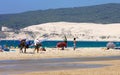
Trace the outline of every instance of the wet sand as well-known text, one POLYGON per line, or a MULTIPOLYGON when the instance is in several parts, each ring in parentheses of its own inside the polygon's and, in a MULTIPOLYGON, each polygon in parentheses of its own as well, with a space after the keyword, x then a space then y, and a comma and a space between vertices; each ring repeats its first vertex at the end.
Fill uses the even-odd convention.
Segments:
POLYGON ((67 48, 64 50, 59 50, 56 48, 47 48, 46 47, 47 51, 33 54, 33 49, 27 49, 27 54, 19 53, 19 49, 12 49, 16 51, 12 52, 1 52, 0 55, 0 75, 12 75, 16 74, 27 75, 81 75, 110 75, 111 72, 113 73, 112 75, 118 75, 114 73, 120 73, 119 72, 120 68, 120 50, 113 50, 115 49, 106 50, 103 48, 77 48, 75 51, 71 48, 67 48), (102 70, 103 72, 103 73, 101 72, 102 70), (90 73, 90 74, 86 74, 88 73, 90 73), (96 74, 97 72, 99 74, 96 74), (94 72, 95 74, 93 74, 94 72), (87 73, 86 72, 87 70, 87 73), (106 74, 103 74, 104 73, 106 74))
POLYGON ((51 71, 47 71, 43 72, 45 71, 40 72, 42 71, 32 72, 20 74, 16 74, 19 75, 120 75, 120 70, 119 72, 120 68, 120 60, 108 60, 110 61, 106 60, 108 61, 99 61, 89 62, 85 62, 83 63, 90 64, 102 64, 100 65, 105 64, 109 65, 108 66, 104 66, 95 68, 83 68, 71 69, 65 70, 51 71))
POLYGON ((104 61, 119 60, 120 58, 120 56, 107 56, 103 57, 89 57, 73 58, 59 58, 43 59, 37 59, 21 60, 4 60, 0 61, 1 62, 0 65, 1 65, 0 68, 1 69, 4 71, 0 72, 1 75, 18 74, 22 74, 31 72, 35 72, 39 71, 40 72, 51 71, 66 70, 82 69, 86 69, 87 67, 87 69, 96 68, 100 68, 110 66, 112 66, 112 64, 108 64, 106 63, 102 64, 100 63, 92 64, 92 62, 101 61, 99 62, 104 61), (90 63, 85 63, 88 62, 90 63))

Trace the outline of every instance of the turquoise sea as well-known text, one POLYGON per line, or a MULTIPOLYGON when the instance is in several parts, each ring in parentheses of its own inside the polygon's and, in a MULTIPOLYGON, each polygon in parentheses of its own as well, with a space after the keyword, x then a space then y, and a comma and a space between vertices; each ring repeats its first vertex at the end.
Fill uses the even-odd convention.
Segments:
MULTIPOLYGON (((76 47, 80 48, 78 47, 106 47, 106 44, 109 42, 105 41, 77 41, 76 46, 76 47)), ((9 47, 18 47, 19 41, 17 40, 1 40, 0 43, 0 45, 5 46, 3 45, 7 45, 9 47)), ((56 45, 58 42, 62 42, 60 41, 46 41, 42 42, 42 45, 45 47, 51 47, 49 48, 53 47, 56 47, 56 45)), ((68 41, 67 45, 69 46, 67 47, 73 47, 73 41, 68 41)), ((120 42, 114 42, 118 48, 120 46, 120 42)), ((31 40, 31 43, 33 43, 33 40, 31 40)))

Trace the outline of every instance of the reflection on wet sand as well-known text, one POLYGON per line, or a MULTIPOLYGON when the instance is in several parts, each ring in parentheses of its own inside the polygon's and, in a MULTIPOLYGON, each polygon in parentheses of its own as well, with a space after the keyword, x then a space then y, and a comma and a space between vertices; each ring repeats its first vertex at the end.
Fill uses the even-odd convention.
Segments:
POLYGON ((83 62, 89 62, 98 61, 111 60, 115 60, 120 59, 120 56, 110 56, 112 57, 108 56, 110 57, 93 57, 87 58, 89 57, 74 58, 60 58, 44 59, 37 59, 21 60, 8 60, 0 61, 0 66, 1 64, 0 69, 0 71, 1 69, 0 74, 3 75, 15 74, 29 72, 41 71, 45 71, 60 70, 74 69, 85 68, 98 68, 106 66, 110 66, 111 65, 101 64, 86 64, 83 62))

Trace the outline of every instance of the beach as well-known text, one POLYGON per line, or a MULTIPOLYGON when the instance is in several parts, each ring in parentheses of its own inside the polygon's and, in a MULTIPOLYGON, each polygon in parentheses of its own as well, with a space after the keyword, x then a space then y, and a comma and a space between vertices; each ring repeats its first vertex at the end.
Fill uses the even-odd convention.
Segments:
MULTIPOLYGON (((106 48, 102 46, 93 47, 92 45, 89 47, 85 45, 85 47, 80 47, 75 49, 77 50, 73 50, 73 47, 69 47, 64 49, 65 50, 61 50, 57 48, 51 47, 53 48, 46 48, 46 51, 40 51, 38 54, 37 52, 33 53, 34 48, 31 48, 27 49, 27 53, 19 53, 19 48, 12 48, 11 47, 10 52, 0 52, 0 61, 3 62, 1 67, 0 74, 2 73, 2 75, 7 72, 9 74, 5 74, 7 75, 11 74, 12 75, 120 75, 120 71, 119 73, 120 67, 120 58, 111 58, 115 56, 120 56, 120 49, 112 49, 106 50, 106 48), (63 61, 63 59, 66 59, 67 62, 57 62, 59 59, 63 61), (45 62, 45 64, 44 64, 40 61, 44 60, 48 61, 49 60, 52 62, 45 62), (14 63, 15 60, 19 60, 16 63, 11 65, 10 63, 14 63), (16 65, 20 66, 18 67, 22 66, 22 67, 18 69, 16 65), (75 58, 80 58, 77 60, 73 62, 74 59, 77 59, 75 58), (41 66, 42 64, 42 69, 43 67, 45 71, 42 71, 41 66), (21 62, 22 60, 23 66, 21 63, 17 63, 20 61, 21 62), (85 60, 83 62, 79 61, 79 59, 81 60, 85 60), (108 60, 107 58, 105 59, 102 57, 108 57, 108 60), (37 62, 37 64, 36 65, 33 61, 37 62), (50 64, 48 66, 44 65, 46 64, 50 64), (60 65, 58 66, 54 65, 56 64, 60 65), (29 67, 28 69, 23 67, 29 67), (32 65, 28 66, 30 65, 29 64, 34 64, 32 65), (69 59, 73 59, 73 60, 69 60, 69 59), (56 59, 53 61, 51 60, 56 59), (95 59, 94 60, 94 61, 91 60, 95 59), (26 64, 27 61, 28 64, 26 64), (36 68, 37 66, 37 70, 36 68), (73 68, 74 66, 74 70, 73 68)), ((52 41, 58 40, 63 41, 64 37, 65 34, 66 36, 68 41, 73 41, 73 38, 76 38, 76 41, 101 41, 106 41, 106 42, 110 41, 115 42, 119 42, 120 34, 116 32, 119 32, 119 27, 120 27, 119 23, 111 24, 104 24, 84 23, 80 23, 60 22, 54 22, 52 23, 48 23, 36 25, 33 25, 19 30, 19 33, 11 32, 4 31, 5 34, 9 34, 10 35, 5 38, 2 39, 5 40, 18 40, 24 38, 25 38, 28 40, 33 40, 37 38, 39 38, 39 40, 52 41)), ((118 48, 119 44, 119 43, 115 43, 117 46, 118 48)))
POLYGON ((10 49, 15 51, 5 52, 0 52, 0 60, 12 60, 17 59, 15 60, 22 59, 35 59, 39 58, 37 59, 41 58, 39 59, 44 58, 59 58, 63 57, 61 58, 72 57, 90 57, 105 56, 113 56, 120 55, 120 51, 119 49, 117 50, 118 49, 114 50, 116 49, 105 50, 105 48, 78 48, 75 50, 72 49, 74 48, 65 48, 65 50, 61 50, 59 49, 58 51, 58 48, 46 48, 46 51, 40 51, 39 53, 35 52, 35 55, 33 52, 34 48, 28 49, 27 48, 27 53, 19 53, 19 49, 18 48, 16 49, 10 49))
MULTIPOLYGON (((59 50, 56 48, 46 48, 46 51, 40 51, 39 53, 35 52, 37 53, 32 53, 34 49, 33 48, 31 49, 27 49, 27 53, 26 54, 24 53, 19 53, 19 49, 10 49, 13 51, 7 52, 0 52, 0 60, 20 60, 37 59, 43 59, 60 58, 82 58, 87 57, 85 58, 89 57, 87 58, 91 57, 92 59, 94 56, 94 58, 106 56, 108 57, 113 56, 120 56, 120 50, 118 49, 113 49, 107 50, 104 48, 78 48, 75 50, 72 49, 74 48, 65 48, 65 50, 59 50)), ((83 61, 82 64, 100 64, 100 65, 104 64, 109 66, 105 66, 96 68, 79 68, 73 69, 69 68, 71 69, 66 69, 51 71, 37 71, 33 72, 35 71, 20 73, 16 75, 108 75, 106 74, 111 75, 120 75, 119 69, 120 69, 119 63, 120 61, 118 57, 117 59, 105 60, 94 61, 87 59, 85 59, 90 61, 83 61)), ((82 62, 74 62, 75 64, 80 63, 82 62)), ((2 72, 1 70, 0 72, 2 72)))
POLYGON ((0 71, 0 75, 120 75, 120 18, 119 14, 120 4, 119 0, 90 0, 83 0, 85 1, 79 0, 49 0, 39 1, 35 0, 25 1, 17 1, 13 0, 13 2, 9 0, 9 2, 1 0, 0 19, 0 71))

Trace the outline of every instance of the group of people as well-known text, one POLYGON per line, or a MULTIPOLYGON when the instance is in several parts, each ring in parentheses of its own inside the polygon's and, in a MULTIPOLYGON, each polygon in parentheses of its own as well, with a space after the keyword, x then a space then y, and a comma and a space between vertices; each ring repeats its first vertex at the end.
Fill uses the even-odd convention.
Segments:
MULTIPOLYGON (((47 50, 43 47, 41 42, 43 41, 41 40, 39 40, 38 38, 34 40, 34 44, 30 41, 26 39, 20 39, 19 45, 20 51, 20 53, 26 53, 26 49, 30 47, 29 46, 33 45, 34 47, 33 53, 35 53, 37 51, 38 54, 40 50, 41 51, 45 51, 47 50), (24 52, 23 50, 24 48, 24 52)), ((61 48, 61 50, 65 50, 63 49, 67 47, 67 38, 68 37, 64 36, 63 42, 58 42, 56 46, 58 49, 61 48)), ((77 49, 76 48, 76 38, 74 38, 73 41, 73 50, 77 49)))
MULTIPOLYGON (((30 41, 26 39, 22 39, 19 41, 20 53, 26 53, 26 49, 30 47, 32 44, 33 46, 33 43, 30 41), (24 52, 23 50, 24 48, 24 52)), ((45 48, 43 48, 40 40, 39 39, 35 39, 34 41, 34 46, 35 48, 33 52, 35 53, 36 49, 38 54, 40 50, 45 51, 46 51, 45 48), (40 47, 41 47, 41 48, 40 49, 40 47)))
MULTIPOLYGON (((64 37, 64 41, 62 42, 57 43, 57 47, 56 45, 57 48, 61 48, 61 50, 64 50, 65 47, 67 47, 67 39, 65 35, 64 37)), ((106 48, 107 50, 112 49, 117 49, 115 44, 111 41, 110 41, 106 44, 106 48)), ((73 41, 73 50, 77 49, 76 48, 76 38, 74 38, 73 41)), ((120 49, 120 48, 119 47, 119 49, 120 49)))
MULTIPOLYGON (((33 45, 33 43, 30 41, 26 39, 21 39, 19 43, 20 53, 26 53, 26 49, 30 47, 29 46, 33 45), (23 50, 24 48, 24 52, 23 50)), ((37 39, 35 39, 34 41, 34 50, 33 51, 35 54, 36 50, 38 54, 39 52, 40 51, 46 51, 46 50, 43 46, 42 48, 41 40, 37 39)), ((67 47, 67 38, 65 35, 64 38, 63 42, 58 42, 56 46, 58 49, 61 48, 61 50, 65 50, 63 49, 67 47)), ((107 50, 111 49, 115 49, 116 45, 112 42, 111 41, 106 44, 106 48, 107 50)), ((3 52, 3 49, 5 51, 9 51, 9 48, 6 46, 2 47, 1 45, 0 47, 0 52, 3 52)), ((73 38, 73 50, 77 49, 76 48, 76 38, 73 38)))

